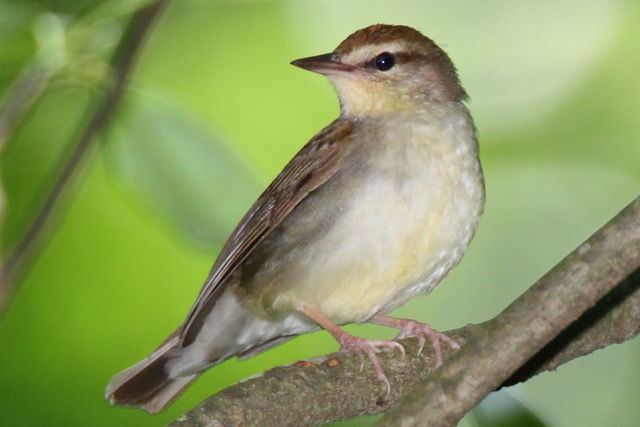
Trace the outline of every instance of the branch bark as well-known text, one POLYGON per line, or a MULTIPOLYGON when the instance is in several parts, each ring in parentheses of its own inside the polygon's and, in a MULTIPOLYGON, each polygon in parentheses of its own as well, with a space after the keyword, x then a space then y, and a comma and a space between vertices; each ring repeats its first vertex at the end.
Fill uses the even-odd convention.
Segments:
POLYGON ((411 425, 453 426, 486 395, 495 389, 523 381, 540 372, 554 369, 563 363, 614 343, 626 341, 640 333, 640 196, 550 271, 499 315, 486 322, 446 332, 463 346, 457 353, 444 348, 445 365, 432 373, 431 350, 417 356, 417 342, 413 339, 403 340, 408 356, 404 361, 393 353, 380 353, 380 359, 393 388, 389 397, 375 378, 368 363, 361 369, 358 357, 350 353, 340 352, 274 369, 234 385, 211 397, 173 422, 170 426, 284 425, 316 425, 389 410, 380 425, 411 425))

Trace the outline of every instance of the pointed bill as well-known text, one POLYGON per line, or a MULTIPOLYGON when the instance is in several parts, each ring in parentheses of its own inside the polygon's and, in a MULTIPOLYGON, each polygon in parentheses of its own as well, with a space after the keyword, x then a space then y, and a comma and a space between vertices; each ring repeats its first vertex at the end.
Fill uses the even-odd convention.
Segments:
POLYGON ((291 62, 292 65, 314 72, 325 75, 349 73, 357 69, 354 66, 341 62, 339 55, 336 52, 304 58, 298 59, 291 62))

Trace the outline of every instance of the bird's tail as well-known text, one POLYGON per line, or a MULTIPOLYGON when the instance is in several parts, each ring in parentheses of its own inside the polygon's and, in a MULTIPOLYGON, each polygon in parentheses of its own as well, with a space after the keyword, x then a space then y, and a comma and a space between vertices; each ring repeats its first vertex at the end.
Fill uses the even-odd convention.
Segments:
POLYGON ((166 363, 171 359, 172 352, 179 344, 178 334, 174 333, 150 356, 131 367, 115 375, 110 382, 104 396, 114 405, 126 405, 137 406, 151 413, 156 413, 164 409, 177 398, 184 389, 197 379, 199 373, 176 378, 170 378, 165 368, 166 363))

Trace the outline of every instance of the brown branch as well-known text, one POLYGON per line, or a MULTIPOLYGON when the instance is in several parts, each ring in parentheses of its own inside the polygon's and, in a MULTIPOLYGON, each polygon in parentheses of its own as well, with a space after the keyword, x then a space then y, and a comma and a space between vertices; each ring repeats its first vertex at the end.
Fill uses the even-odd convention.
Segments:
POLYGON ((402 400, 383 420, 383 425, 428 425, 453 425, 485 395, 501 386, 523 381, 540 372, 554 369, 559 365, 603 347, 630 339, 640 333, 640 197, 604 227, 563 260, 497 317, 481 324, 468 326, 446 333, 462 345, 462 349, 455 353, 445 348, 445 365, 431 375, 431 352, 426 350, 418 357, 415 339, 403 340, 408 356, 404 361, 395 353, 381 352, 380 358, 392 385, 392 393, 386 397, 382 386, 375 380, 368 362, 361 371, 358 357, 350 353, 339 352, 308 361, 273 369, 221 391, 173 422, 171 426, 283 425, 315 425, 352 418, 360 415, 381 413, 402 400))
POLYGON ((5 307, 15 284, 21 272, 25 270, 26 262, 34 258, 37 247, 36 243, 41 242, 43 232, 60 200, 67 191, 70 183, 87 154, 96 134, 105 130, 111 122, 126 88, 129 77, 146 36, 162 10, 169 0, 157 0, 133 14, 120 40, 110 63, 114 73, 113 78, 108 79, 104 89, 104 94, 81 133, 69 157, 55 180, 35 218, 20 241, 7 258, 0 270, 0 311, 5 307))
POLYGON ((501 386, 508 386, 524 381, 541 372, 554 370, 559 366, 571 360, 612 344, 621 343, 631 339, 640 333, 640 267, 604 297, 593 307, 586 311, 582 316, 572 323, 509 377, 501 386))

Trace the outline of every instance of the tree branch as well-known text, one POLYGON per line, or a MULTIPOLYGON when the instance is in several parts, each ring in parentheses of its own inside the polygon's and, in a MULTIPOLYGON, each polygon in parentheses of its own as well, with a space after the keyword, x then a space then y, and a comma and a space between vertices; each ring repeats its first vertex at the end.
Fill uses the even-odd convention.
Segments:
POLYGON ((112 68, 115 72, 113 78, 108 79, 104 89, 104 95, 82 131, 70 155, 48 193, 39 211, 23 237, 7 258, 0 270, 0 312, 4 308, 13 290, 10 287, 25 268, 25 263, 29 258, 33 258, 37 243, 41 240, 43 232, 60 200, 65 193, 72 179, 85 157, 96 134, 106 129, 110 123, 115 113, 126 88, 130 75, 145 37, 168 0, 158 0, 143 8, 134 14, 130 20, 118 45, 111 61, 112 68))
POLYGON ((386 397, 383 388, 375 378, 367 362, 361 371, 359 358, 352 353, 340 352, 274 369, 234 385, 211 397, 173 422, 170 426, 284 425, 316 425, 385 411, 400 401, 382 420, 381 425, 453 425, 488 393, 502 386, 526 380, 539 372, 554 369, 561 364, 601 348, 630 339, 640 333, 640 196, 612 220, 556 266, 498 316, 486 322, 446 332, 463 346, 457 353, 444 348, 445 365, 431 374, 433 363, 429 349, 418 356, 416 339, 403 340, 408 356, 404 361, 394 353, 380 353, 380 358, 392 386, 392 393, 386 397))
POLYGON ((591 237, 546 274, 524 294, 517 299, 503 312, 489 322, 491 327, 482 329, 467 346, 458 353, 427 382, 421 384, 404 399, 402 403, 388 413, 379 425, 388 426, 400 423, 405 426, 422 425, 447 426, 454 425, 482 399, 506 380, 520 367, 556 336, 632 273, 640 266, 640 198, 637 198, 611 221, 591 237))

